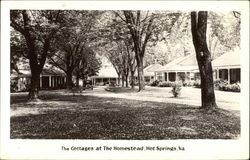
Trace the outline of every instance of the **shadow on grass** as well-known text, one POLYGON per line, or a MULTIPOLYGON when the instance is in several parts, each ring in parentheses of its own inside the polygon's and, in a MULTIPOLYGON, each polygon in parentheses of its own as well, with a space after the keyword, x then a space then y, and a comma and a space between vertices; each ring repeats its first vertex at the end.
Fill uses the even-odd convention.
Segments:
POLYGON ((240 133, 240 118, 227 111, 219 109, 220 112, 214 112, 210 114, 204 113, 196 107, 187 105, 152 102, 113 98, 108 98, 89 96, 75 96, 52 94, 47 95, 41 95, 41 99, 45 102, 34 105, 26 105, 26 102, 20 101, 21 97, 12 97, 12 102, 17 111, 24 107, 32 109, 37 108, 40 114, 22 114, 11 116, 11 132, 10 134, 12 139, 100 139, 130 139, 134 140, 149 139, 230 139, 237 138, 240 133))
POLYGON ((127 88, 123 87, 108 87, 104 89, 106 90, 106 91, 114 93, 134 93, 138 92, 138 89, 127 88))

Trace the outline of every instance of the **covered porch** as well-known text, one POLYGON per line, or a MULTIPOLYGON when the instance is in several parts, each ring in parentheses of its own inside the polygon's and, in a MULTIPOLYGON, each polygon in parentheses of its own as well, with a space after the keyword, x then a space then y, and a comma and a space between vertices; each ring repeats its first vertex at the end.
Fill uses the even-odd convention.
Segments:
POLYGON ((215 80, 224 80, 228 81, 229 84, 238 83, 236 82, 241 82, 241 69, 239 68, 218 68, 214 70, 214 76, 215 80))
POLYGON ((189 71, 190 72, 184 71, 167 71, 163 72, 156 72, 156 77, 155 75, 156 79, 155 80, 171 82, 180 81, 186 81, 195 80, 195 72, 189 71))
POLYGON ((95 77, 91 77, 92 84, 95 86, 101 86, 109 84, 117 84, 119 83, 118 80, 119 82, 118 78, 114 77, 103 77, 93 76, 95 77))

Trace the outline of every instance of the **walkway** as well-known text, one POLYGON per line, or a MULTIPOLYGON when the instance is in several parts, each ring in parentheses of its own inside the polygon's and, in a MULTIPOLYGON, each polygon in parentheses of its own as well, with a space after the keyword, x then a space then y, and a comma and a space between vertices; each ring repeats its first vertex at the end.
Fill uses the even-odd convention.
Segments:
MULTIPOLYGON (((109 92, 105 90, 105 87, 100 87, 94 88, 94 91, 87 91, 83 94, 86 95, 96 96, 103 97, 107 97, 122 98, 136 100, 146 101, 161 102, 170 103, 185 104, 197 106, 201 106, 201 97, 200 88, 184 87, 183 86, 180 97, 176 98, 173 98, 170 87, 164 88, 155 87, 151 87, 147 86, 145 90, 140 92, 132 91, 128 89, 128 90, 124 92, 118 93, 109 92)), ((229 110, 240 110, 240 93, 233 92, 215 91, 217 105, 221 108, 229 110)))

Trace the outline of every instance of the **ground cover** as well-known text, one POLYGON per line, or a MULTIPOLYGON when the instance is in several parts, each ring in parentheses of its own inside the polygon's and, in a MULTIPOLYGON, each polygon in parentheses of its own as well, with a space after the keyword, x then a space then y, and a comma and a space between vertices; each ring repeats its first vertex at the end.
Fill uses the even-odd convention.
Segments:
MULTIPOLYGON (((240 137, 240 116, 234 112, 221 109, 210 114, 205 113, 196 107, 190 105, 156 102, 133 100, 108 97, 98 97, 91 95, 85 95, 84 94, 74 96, 64 91, 41 91, 41 102, 31 103, 27 102, 27 95, 22 93, 11 94, 11 100, 10 137, 16 139, 20 138, 25 139, 134 139, 199 139, 231 139, 240 137)), ((122 91, 117 91, 116 94, 122 94, 122 91)))

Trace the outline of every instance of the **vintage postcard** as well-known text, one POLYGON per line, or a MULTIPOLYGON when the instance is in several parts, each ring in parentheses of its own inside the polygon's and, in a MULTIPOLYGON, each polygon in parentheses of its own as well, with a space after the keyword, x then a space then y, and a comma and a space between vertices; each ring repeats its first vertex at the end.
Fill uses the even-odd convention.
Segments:
POLYGON ((7 159, 247 159, 249 155, 249 9, 248 1, 108 1, 3 1, 1 7, 1 145, 0 159, 7 159))

